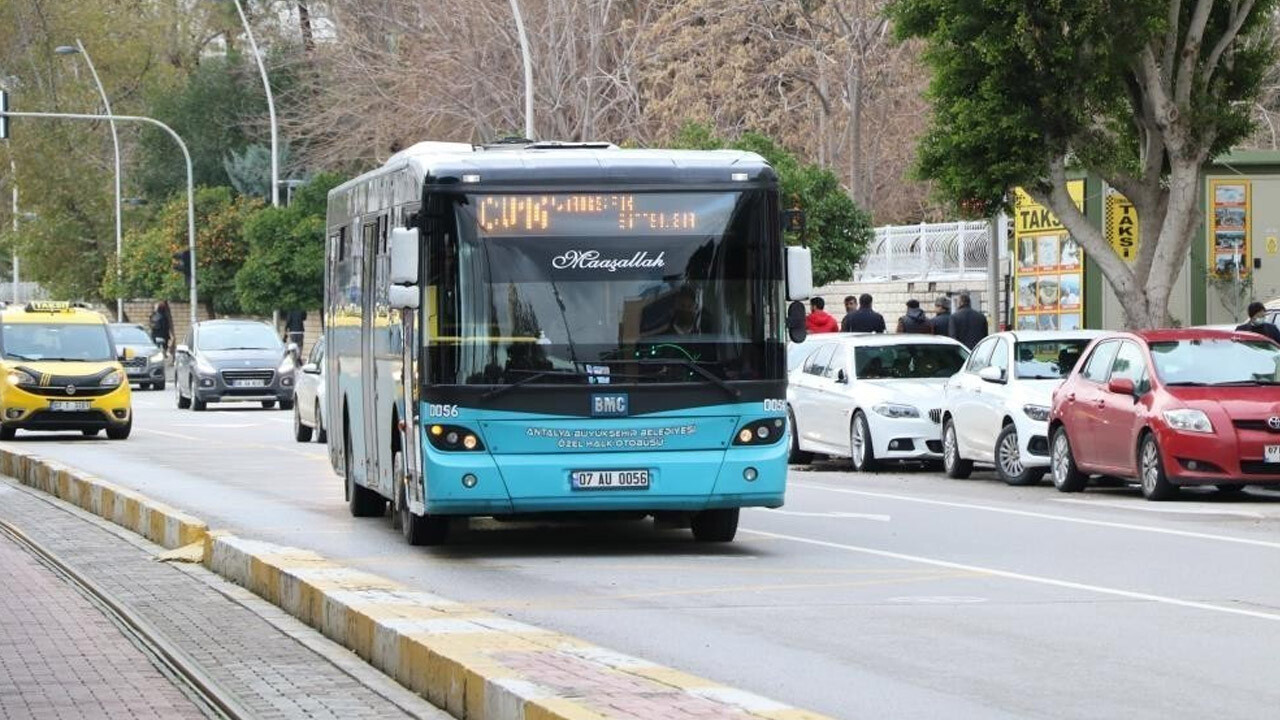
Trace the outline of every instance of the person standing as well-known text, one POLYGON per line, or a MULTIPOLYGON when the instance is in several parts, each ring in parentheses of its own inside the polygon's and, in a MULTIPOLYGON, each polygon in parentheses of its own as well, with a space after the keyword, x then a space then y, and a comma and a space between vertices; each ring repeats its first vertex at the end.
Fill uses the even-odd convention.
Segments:
POLYGON ((883 333, 887 329, 882 315, 872 309, 873 298, 870 294, 864 293, 858 297, 858 309, 847 313, 841 323, 840 331, 845 332, 856 332, 883 333))
POLYGON ((1266 321, 1266 309, 1263 303, 1255 301, 1249 305, 1247 310, 1249 318, 1246 322, 1236 327, 1237 331, 1253 332, 1264 336, 1280 344, 1280 329, 1274 324, 1266 321))
POLYGON ((957 298, 957 309, 951 315, 948 335, 964 344, 971 349, 988 334, 988 328, 987 319, 985 315, 971 307, 971 300, 969 294, 959 294, 957 298))
POLYGON ((162 300, 155 305, 149 319, 150 335, 153 341, 167 355, 169 354, 173 331, 172 320, 167 301, 162 300))
POLYGON ((951 303, 949 298, 945 296, 939 296, 935 302, 935 315, 930 321, 935 335, 950 336, 950 322, 951 316, 950 307, 951 303))
POLYGON ((304 341, 305 321, 308 314, 304 311, 296 308, 288 311, 285 324, 286 336, 287 341, 296 344, 301 354, 304 341))
POLYGON ((895 332, 911 334, 932 334, 934 330, 932 325, 925 313, 920 307, 919 300, 911 299, 906 302, 907 312, 899 318, 895 332))
POLYGON ((808 332, 813 334, 838 332, 839 326, 835 318, 825 311, 825 300, 820 297, 813 297, 810 301, 810 312, 806 319, 806 325, 808 332))

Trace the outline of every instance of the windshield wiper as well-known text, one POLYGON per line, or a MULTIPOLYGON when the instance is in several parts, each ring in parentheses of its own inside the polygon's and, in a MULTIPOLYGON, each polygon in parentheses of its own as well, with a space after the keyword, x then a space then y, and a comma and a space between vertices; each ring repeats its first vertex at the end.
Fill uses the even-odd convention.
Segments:
POLYGON ((1208 386, 1208 383, 1197 381, 1177 381, 1175 382, 1170 382, 1164 383, 1168 386, 1180 386, 1199 387, 1208 386))
POLYGON ((10 353, 5 353, 5 357, 18 360, 25 361, 35 361, 35 358, 20 354, 16 353, 8 352, 10 353))
POLYGON ((1275 385, 1280 384, 1276 381, 1272 380, 1251 379, 1249 380, 1243 380, 1227 381, 1211 383, 1210 385, 1216 387, 1240 386, 1263 385, 1275 385))
POLYGON ((650 359, 636 359, 632 360, 620 359, 594 361, 604 364, 627 364, 669 366, 673 365, 681 366, 691 370, 707 381, 719 387, 735 399, 739 399, 742 392, 691 360, 679 358, 652 358, 650 359))
POLYGON ((1062 379, 1062 376, 1038 375, 1019 375, 1018 378, 1021 379, 1039 380, 1050 379, 1062 379))
POLYGON ((260 350, 265 351, 272 350, 272 348, 260 347, 238 346, 239 347, 215 348, 217 349, 212 348, 206 349, 210 351, 220 351, 243 350, 260 350))
POLYGON ((582 372, 549 370, 543 371, 529 371, 510 370, 506 372, 532 372, 529 376, 512 383, 495 388, 481 395, 480 400, 488 400, 499 396, 521 386, 526 385, 546 377, 584 377, 588 375, 582 372))

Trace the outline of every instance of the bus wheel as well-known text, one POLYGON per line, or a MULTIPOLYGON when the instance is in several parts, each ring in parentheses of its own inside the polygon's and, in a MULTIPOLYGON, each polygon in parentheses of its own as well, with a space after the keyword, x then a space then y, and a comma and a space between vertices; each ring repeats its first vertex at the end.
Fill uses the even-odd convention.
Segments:
POLYGON ((346 429, 344 437, 344 458, 345 478, 349 508, 352 517, 376 517, 384 514, 386 506, 386 500, 375 491, 355 483, 353 475, 350 431, 346 429))
POLYGON ((407 543, 413 546, 443 545, 449 532, 449 521, 447 517, 428 515, 419 516, 414 514, 410 510, 402 488, 398 504, 400 528, 407 543))
POLYGON ((735 537, 738 525, 740 512, 738 508, 718 509, 702 511, 694 514, 691 520, 691 527, 695 540, 702 542, 731 542, 735 537))

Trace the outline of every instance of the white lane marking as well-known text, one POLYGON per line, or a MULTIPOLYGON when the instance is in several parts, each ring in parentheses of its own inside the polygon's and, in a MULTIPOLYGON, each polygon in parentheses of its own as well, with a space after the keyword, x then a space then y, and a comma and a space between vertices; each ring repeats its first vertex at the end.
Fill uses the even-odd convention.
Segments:
POLYGON ((138 431, 157 435, 200 442, 201 438, 181 434, 177 433, 173 433, 145 428, 138 428, 138 431))
POLYGON ((202 429, 210 428, 227 429, 239 429, 257 427, 261 427, 261 423, 234 423, 230 424, 220 423, 168 423, 169 427, 199 428, 202 429))
POLYGON ((1066 503, 1088 506, 1098 506, 1145 512, 1172 514, 1199 515, 1220 515, 1235 516, 1253 519, 1265 519, 1269 517, 1261 513, 1235 510, 1221 510, 1206 508, 1193 508, 1173 507, 1145 502, 1139 503, 1127 503, 1065 498, 1055 499, 1055 502, 1066 503))
POLYGON ((1095 593, 1174 606, 1242 616, 1271 621, 1280 621, 1280 614, 1270 613, 1186 600, 1171 597, 1027 574, 875 549, 771 532, 744 529, 740 532, 777 539, 865 554, 915 563, 964 571, 1061 588, 1095 593))
POLYGON ((988 602, 986 598, 970 596, 899 596, 890 598, 889 597, 888 602, 915 604, 975 604, 988 602))
POLYGON ((1249 545, 1274 549, 1280 549, 1280 543, 1260 540, 1126 523, 1096 520, 990 506, 952 502, 874 492, 852 490, 802 483, 790 482, 787 486, 824 490, 825 491, 940 506, 997 513, 1063 522, 1169 535, 1192 538, 1249 545))
POLYGON ((760 512, 764 513, 803 517, 834 518, 852 518, 874 520, 884 522, 890 522, 890 515, 844 512, 814 512, 792 511, 777 509, 770 509, 758 508, 760 512))

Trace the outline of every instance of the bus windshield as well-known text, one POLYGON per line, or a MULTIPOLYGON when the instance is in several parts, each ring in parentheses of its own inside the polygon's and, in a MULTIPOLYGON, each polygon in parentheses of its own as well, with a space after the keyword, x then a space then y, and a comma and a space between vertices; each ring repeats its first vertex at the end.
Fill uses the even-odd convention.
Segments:
POLYGON ((4 358, 13 360, 38 361, 82 361, 97 362, 113 360, 112 348, 105 324, 73 324, 13 323, 3 325, 4 358))
POLYGON ((456 232, 439 235, 427 303, 439 308, 424 334, 431 360, 432 382, 450 384, 506 384, 518 382, 682 382, 710 375, 719 380, 751 380, 783 375, 783 367, 766 367, 765 340, 779 338, 780 252, 763 191, 551 194, 537 195, 470 195, 456 206, 456 232))

